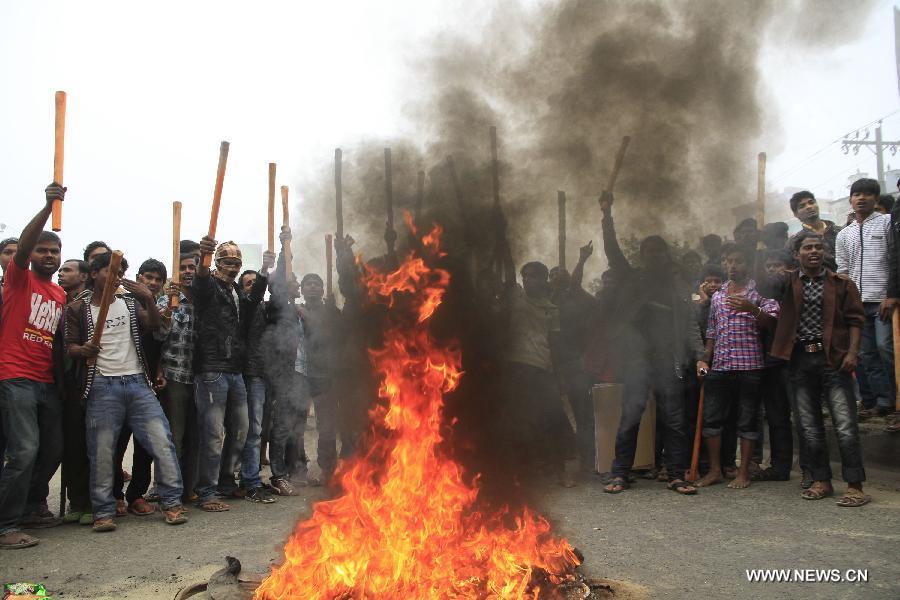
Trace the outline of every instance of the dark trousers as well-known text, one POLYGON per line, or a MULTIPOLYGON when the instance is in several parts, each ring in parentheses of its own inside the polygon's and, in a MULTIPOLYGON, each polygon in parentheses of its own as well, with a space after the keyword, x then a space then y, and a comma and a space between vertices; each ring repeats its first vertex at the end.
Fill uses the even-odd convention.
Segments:
POLYGON ((531 473, 538 462, 546 461, 552 469, 558 473, 564 469, 567 452, 574 444, 574 435, 563 408, 559 387, 553 373, 534 366, 521 363, 507 363, 504 368, 504 402, 503 419, 507 441, 503 449, 510 454, 508 464, 522 466, 531 473))
POLYGON ((273 419, 269 442, 269 454, 272 480, 281 479, 296 473, 306 475, 307 459, 304 448, 304 432, 310 404, 308 385, 306 379, 299 373, 293 372, 275 385, 276 395, 273 406, 273 419), (292 457, 289 446, 294 448, 292 457))
POLYGON ((67 382, 66 390, 66 396, 63 408, 63 436, 62 479, 72 512, 92 512, 89 491, 90 469, 87 451, 85 424, 85 409, 78 390, 80 386, 73 382, 67 382))
POLYGON ((325 479, 329 479, 336 467, 337 461, 337 400, 333 393, 330 379, 323 377, 306 377, 307 383, 313 405, 315 409, 316 425, 318 437, 317 446, 317 462, 325 479))
MULTIPOLYGON (((791 420, 790 372, 787 363, 766 367, 762 373, 762 399, 768 426, 771 467, 776 474, 786 476, 790 473, 793 461, 793 438, 791 420)), ((804 464, 805 452, 801 441, 801 464, 804 464)))
POLYGON ((168 380, 167 385, 160 394, 160 402, 168 420, 181 470, 183 481, 183 487, 186 496, 191 494, 197 479, 199 439, 195 399, 194 385, 168 380))
POLYGON ((145 495, 149 488, 152 477, 151 471, 153 460, 151 455, 134 439, 133 444, 133 452, 131 470, 131 477, 126 490, 122 472, 124 457, 132 433, 129 427, 125 424, 117 440, 115 451, 115 463, 113 491, 114 497, 118 500, 125 499, 130 503, 145 495))
POLYGON ((594 472, 596 455, 595 444, 595 423, 593 403, 591 395, 591 389, 596 380, 588 374, 576 363, 570 363, 560 369, 563 382, 576 421, 576 444, 581 470, 594 472))
POLYGON ((862 458, 855 400, 852 390, 851 376, 847 373, 831 368, 828 364, 824 352, 808 353, 798 348, 793 354, 791 364, 791 380, 796 400, 801 432, 809 453, 809 469, 814 480, 821 481, 831 480, 832 476, 822 414, 822 401, 826 403, 831 414, 841 456, 843 480, 852 483, 861 482, 866 480, 862 458))
POLYGON ((743 371, 711 371, 705 382, 706 391, 703 414, 703 437, 721 436, 730 411, 734 406, 737 410, 737 420, 736 433, 739 438, 757 440, 759 436, 757 419, 760 403, 762 370, 747 370, 743 371))
POLYGON ((656 396, 658 423, 664 428, 665 464, 669 479, 683 478, 688 459, 688 444, 684 397, 684 383, 675 373, 668 361, 653 361, 653 365, 635 369, 626 376, 621 418, 616 437, 615 456, 611 470, 613 476, 622 477, 627 476, 633 464, 636 451, 639 426, 651 392, 656 396))
POLYGON ((0 535, 17 531, 19 522, 24 514, 46 506, 46 500, 49 493, 49 481, 59 466, 62 452, 62 445, 59 441, 62 435, 62 403, 55 385, 20 378, 0 381, 0 417, 6 442, 4 470, 0 476, 0 535))

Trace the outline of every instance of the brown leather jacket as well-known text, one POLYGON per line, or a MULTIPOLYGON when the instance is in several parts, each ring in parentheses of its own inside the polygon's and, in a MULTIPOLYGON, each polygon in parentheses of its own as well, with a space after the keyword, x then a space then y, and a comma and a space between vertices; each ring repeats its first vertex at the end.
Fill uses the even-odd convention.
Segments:
MULTIPOLYGON (((826 269, 823 296, 822 314, 823 324, 823 345, 829 365, 834 369, 839 369, 850 346, 850 328, 863 328, 865 320, 864 310, 857 286, 849 279, 826 269)), ((803 304, 803 287, 799 277, 800 273, 799 269, 791 274, 788 292, 784 296, 773 343, 770 353, 773 357, 790 360, 795 345, 798 323, 803 304)))

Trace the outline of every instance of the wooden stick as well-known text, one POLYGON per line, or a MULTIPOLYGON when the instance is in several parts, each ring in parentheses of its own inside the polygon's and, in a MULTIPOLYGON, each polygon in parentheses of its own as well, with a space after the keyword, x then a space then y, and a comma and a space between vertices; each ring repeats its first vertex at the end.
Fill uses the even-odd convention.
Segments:
POLYGON ((623 163, 625 154, 630 141, 630 136, 624 136, 622 139, 618 153, 617 153, 613 169, 609 177, 606 189, 607 192, 612 192, 614 188, 619 172, 623 163))
MULTIPOLYGON (((291 242, 287 242, 284 246, 283 250, 285 267, 285 277, 287 282, 291 281, 293 276, 292 253, 291 242)), ((282 207, 283 217, 283 226, 290 228, 289 213, 289 186, 281 186, 282 207)))
POLYGON ((700 391, 696 424, 692 455, 690 469, 685 475, 686 480, 691 483, 699 479, 699 460, 702 432, 702 423, 705 389, 705 385, 701 380, 700 385, 700 391))
POLYGON ((275 219, 274 215, 275 211, 275 189, 276 167, 276 163, 269 163, 268 168, 268 251, 275 253, 275 219))
MULTIPOLYGON (((895 380, 900 382, 900 309, 895 309, 892 315, 893 343, 894 351, 894 362, 895 380)), ((895 410, 900 412, 900 386, 898 386, 895 399, 895 410)))
MULTIPOLYGON (((172 250, 173 254, 171 279, 173 283, 180 283, 180 245, 181 231, 182 203, 178 201, 173 201, 173 235, 172 250)), ((169 296, 169 307, 173 308, 179 306, 179 294, 176 293, 169 296)))
MULTIPOLYGON (((104 287, 102 291, 98 315, 94 322, 94 328, 91 343, 98 346, 100 345, 108 313, 109 307, 113 300, 119 277, 119 272, 123 255, 121 251, 117 250, 112 252, 112 256, 109 263, 107 277, 104 287)), ((87 360, 89 365, 93 365, 96 361, 96 357, 92 357, 87 360)))
POLYGON ((417 191, 415 211, 415 222, 418 224, 420 220, 424 201, 424 194, 425 172, 420 170, 417 177, 417 191))
MULTIPOLYGON (((63 186, 64 156, 65 128, 66 101, 67 97, 65 91, 57 91, 55 94, 55 114, 54 167, 53 182, 63 186)), ((61 231, 62 225, 62 201, 56 199, 52 205, 52 213, 51 222, 53 231, 57 232, 61 231)))
POLYGON ((392 187, 392 169, 391 148, 385 148, 384 151, 385 173, 385 186, 387 218, 388 226, 394 230, 393 202, 392 187))
POLYGON ((457 171, 456 172, 454 157, 451 155, 446 158, 447 162, 455 197, 460 212, 460 216, 465 222, 466 212, 463 203, 462 194, 460 188, 457 171))
POLYGON ((566 196, 565 192, 560 190, 558 193, 558 246, 559 268, 565 270, 566 266, 566 196))
POLYGON ((765 151, 758 154, 758 170, 757 193, 756 219, 758 227, 761 231, 765 223, 765 204, 766 198, 765 185, 766 155, 765 151))
POLYGON ((326 271, 326 290, 328 298, 333 298, 333 277, 332 273, 333 269, 333 242, 331 234, 327 234, 325 237, 326 271))
MULTIPOLYGON (((220 151, 211 212, 208 234, 208 238, 215 239, 222 192, 229 148, 229 142, 223 140, 220 145, 220 151)), ((212 263, 212 255, 203 255, 203 266, 208 269, 212 263)))
POLYGON ((497 140, 497 130, 495 126, 490 126, 491 157, 492 163, 492 176, 493 192, 494 206, 500 206, 500 190, 499 167, 497 140))
POLYGON ((336 234, 339 240, 344 240, 343 212, 342 195, 342 150, 336 147, 335 152, 335 198, 336 220, 336 234))

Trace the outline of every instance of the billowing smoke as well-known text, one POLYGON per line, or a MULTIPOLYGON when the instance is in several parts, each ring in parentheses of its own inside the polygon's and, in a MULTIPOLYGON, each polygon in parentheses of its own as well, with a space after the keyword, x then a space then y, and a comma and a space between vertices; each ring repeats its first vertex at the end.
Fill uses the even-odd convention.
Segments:
MULTIPOLYGON (((501 195, 517 265, 532 259, 556 264, 556 190, 568 192, 570 269, 579 246, 592 239, 598 244, 600 212, 595 200, 603 190, 622 136, 633 137, 616 188, 616 213, 621 233, 640 236, 656 233, 696 246, 700 234, 729 232, 735 223, 731 209, 755 198, 755 159, 766 115, 762 108, 758 56, 765 40, 785 48, 817 48, 834 41, 849 20, 861 23, 871 3, 774 2, 578 0, 526 9, 514 3, 501 3, 481 32, 440 36, 413 68, 427 79, 428 96, 411 100, 407 111, 416 139, 366 140, 344 150, 345 229, 362 242, 367 256, 383 253, 381 240, 385 220, 382 146, 393 147, 395 211, 413 207, 418 169, 427 171, 426 204, 429 218, 441 219, 452 242, 466 243, 460 225, 482 227, 468 241, 490 238, 488 211, 492 198, 488 128, 498 126, 501 163, 501 195), (451 183, 446 158, 455 157, 464 217, 451 183)), ((325 199, 334 197, 331 166, 324 162, 319 177, 300 186, 314 202, 300 209, 317 232, 333 229, 333 208, 325 199)), ((589 265, 589 273, 597 275, 604 261, 598 256, 589 265)), ((321 247, 303 248, 320 256, 321 247)))

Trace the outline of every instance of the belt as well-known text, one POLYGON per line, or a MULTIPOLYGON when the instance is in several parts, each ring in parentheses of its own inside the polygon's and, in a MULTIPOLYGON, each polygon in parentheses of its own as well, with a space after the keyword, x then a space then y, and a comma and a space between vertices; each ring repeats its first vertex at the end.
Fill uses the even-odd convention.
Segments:
POLYGON ((810 340, 805 341, 798 341, 796 345, 806 353, 815 353, 824 351, 824 347, 822 341, 810 340))

